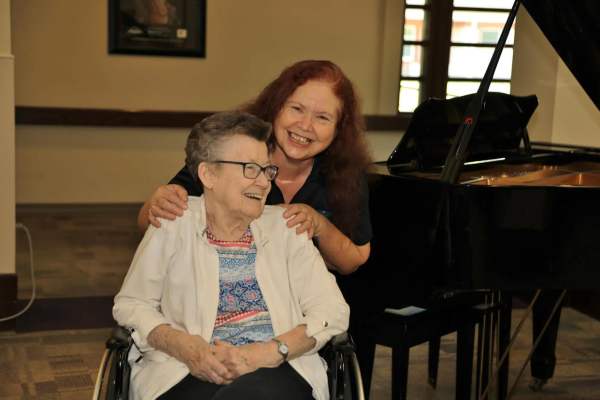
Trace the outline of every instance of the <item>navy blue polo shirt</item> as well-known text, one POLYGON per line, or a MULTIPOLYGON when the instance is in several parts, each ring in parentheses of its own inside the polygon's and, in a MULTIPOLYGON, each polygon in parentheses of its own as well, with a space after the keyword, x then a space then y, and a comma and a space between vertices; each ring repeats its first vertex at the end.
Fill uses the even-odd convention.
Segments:
MULTIPOLYGON (((318 156, 315 160, 312 170, 306 181, 293 198, 290 203, 302 203, 310 206, 325 216, 330 219, 332 215, 332 211, 329 206, 327 198, 327 188, 325 178, 321 172, 318 156)), ((363 245, 371 241, 372 235, 372 229, 370 220, 368 200, 368 186, 365 178, 361 187, 360 194, 359 212, 357 215, 359 219, 356 224, 351 236, 351 240, 357 245, 363 245)), ((203 192, 202 185, 198 182, 194 181, 191 175, 185 166, 170 180, 169 184, 177 184, 185 188, 189 195, 194 196, 200 196, 203 192)), ((266 200, 266 204, 275 205, 284 203, 284 198, 282 193, 278 186, 273 182, 272 188, 266 200)))

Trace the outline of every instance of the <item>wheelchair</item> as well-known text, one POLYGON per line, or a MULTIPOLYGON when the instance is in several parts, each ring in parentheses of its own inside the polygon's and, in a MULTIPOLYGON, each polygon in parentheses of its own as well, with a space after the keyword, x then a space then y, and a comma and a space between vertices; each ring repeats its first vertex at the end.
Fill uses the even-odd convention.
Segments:
MULTIPOLYGON (((129 330, 123 327, 119 326, 114 328, 107 342, 98 373, 93 394, 93 400, 128 400, 130 375, 130 366, 128 360, 129 352, 134 343, 129 330)), ((363 384, 352 338, 346 332, 332 338, 320 351, 320 355, 326 361, 330 396, 330 400, 364 400, 363 384)))

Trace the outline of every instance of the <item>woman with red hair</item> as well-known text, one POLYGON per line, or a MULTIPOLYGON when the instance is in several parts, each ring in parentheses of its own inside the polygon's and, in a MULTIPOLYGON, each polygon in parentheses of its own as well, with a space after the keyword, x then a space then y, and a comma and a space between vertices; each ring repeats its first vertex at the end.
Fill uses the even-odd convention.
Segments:
MULTIPOLYGON (((366 184, 365 173, 371 161, 364 138, 364 124, 353 85, 338 66, 330 61, 308 60, 298 62, 288 67, 251 102, 241 108, 273 124, 274 134, 269 144, 273 163, 280 168, 266 203, 285 206, 289 227, 295 227, 298 234, 305 232, 314 239, 329 268, 348 275, 367 261, 370 253, 371 228, 368 205, 368 189, 366 184)), ((201 195, 202 186, 184 168, 166 185, 158 188, 139 212, 138 223, 143 230, 150 224, 161 226, 158 218, 173 219, 183 214, 189 195, 201 195)))

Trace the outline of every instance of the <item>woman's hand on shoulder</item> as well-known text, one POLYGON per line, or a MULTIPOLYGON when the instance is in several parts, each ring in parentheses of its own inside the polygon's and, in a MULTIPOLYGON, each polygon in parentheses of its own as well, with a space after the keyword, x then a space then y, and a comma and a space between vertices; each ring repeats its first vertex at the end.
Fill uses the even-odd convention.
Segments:
POLYGON ((324 216, 310 206, 302 203, 296 203, 292 204, 281 204, 286 210, 283 215, 287 222, 287 226, 290 228, 296 227, 296 234, 307 232, 309 239, 320 235, 323 222, 324 216))
POLYGON ((176 217, 180 217, 187 208, 188 195, 186 190, 180 186, 175 184, 161 185, 152 195, 148 202, 149 206, 147 209, 149 223, 158 228, 161 226, 158 218, 163 218, 169 220, 175 220, 176 217))
POLYGON ((220 360, 215 347, 210 345, 199 337, 195 336, 190 336, 190 341, 184 345, 185 350, 182 355, 183 361, 190 371, 190 374, 202 380, 221 385, 231 383, 237 376, 220 360))

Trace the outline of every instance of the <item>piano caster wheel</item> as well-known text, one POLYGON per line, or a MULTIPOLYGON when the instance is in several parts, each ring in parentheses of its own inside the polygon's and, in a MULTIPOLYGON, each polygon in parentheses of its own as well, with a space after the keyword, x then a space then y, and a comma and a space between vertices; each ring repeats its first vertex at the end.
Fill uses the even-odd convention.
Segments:
POLYGON ((533 378, 532 382, 529 385, 530 390, 534 391, 532 392, 537 392, 542 391, 543 387, 547 382, 548 381, 547 379, 533 378))

